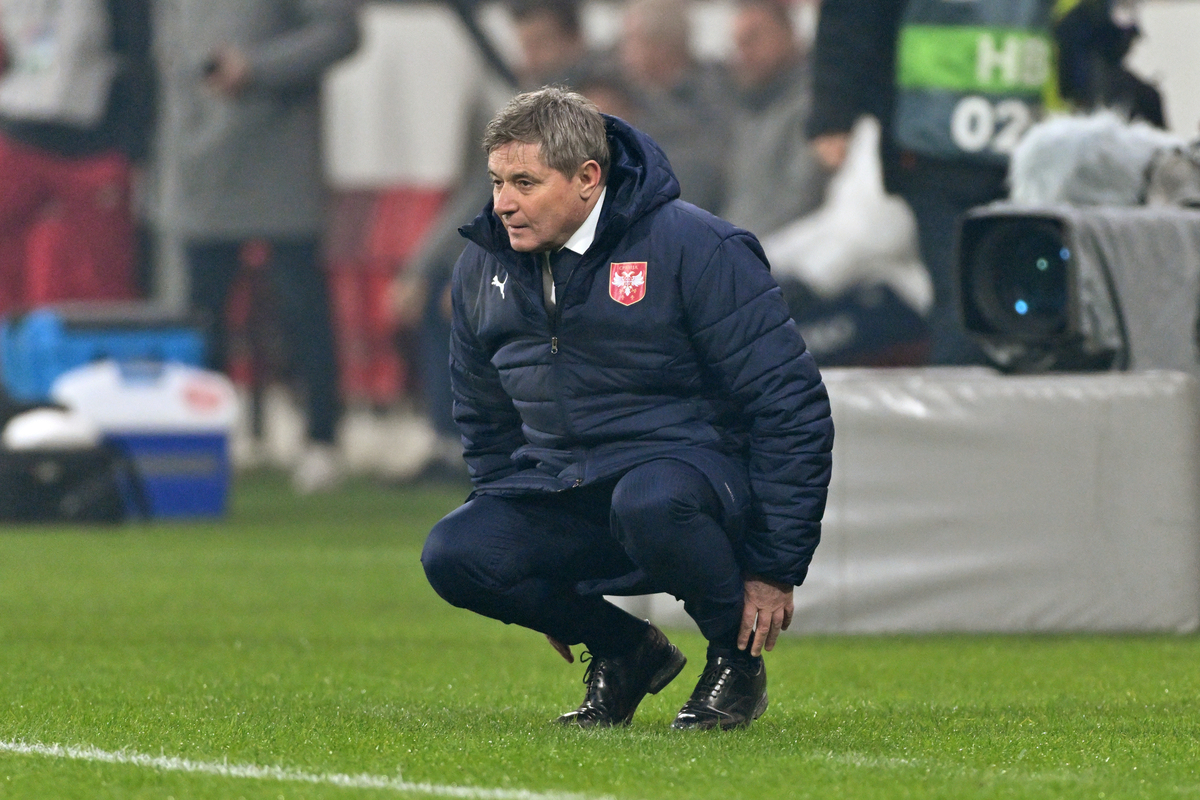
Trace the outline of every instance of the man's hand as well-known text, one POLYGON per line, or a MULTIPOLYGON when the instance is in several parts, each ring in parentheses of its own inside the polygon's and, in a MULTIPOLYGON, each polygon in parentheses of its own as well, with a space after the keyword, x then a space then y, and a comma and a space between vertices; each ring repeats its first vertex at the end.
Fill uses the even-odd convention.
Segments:
POLYGON ((239 96, 250 81, 250 64, 246 55, 236 47, 228 46, 215 51, 205 70, 205 83, 215 92, 226 97, 235 98, 239 96))
POLYGON ((573 663, 575 659, 569 647, 565 644, 546 633, 546 637, 551 646, 569 663, 573 663))
POLYGON ((394 278, 387 291, 388 306, 393 315, 393 320, 397 326, 403 329, 415 329, 420 325, 424 312, 429 290, 427 281, 421 277, 401 273, 394 278))
POLYGON ((764 649, 772 650, 780 632, 790 626, 794 613, 793 586, 768 579, 748 575, 744 581, 744 604, 742 620, 738 638, 738 648, 744 650, 752 640, 751 655, 758 657, 764 649))
POLYGON ((811 140, 811 144, 818 159, 825 168, 831 171, 836 171, 840 169, 846 158, 849 140, 849 133, 833 133, 815 137, 811 140))

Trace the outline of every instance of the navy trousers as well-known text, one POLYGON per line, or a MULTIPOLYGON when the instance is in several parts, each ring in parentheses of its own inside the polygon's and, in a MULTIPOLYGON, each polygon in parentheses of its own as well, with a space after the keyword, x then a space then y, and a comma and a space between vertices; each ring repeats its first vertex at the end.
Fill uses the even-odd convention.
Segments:
POLYGON ((722 526, 721 504, 708 479, 697 469, 677 460, 662 459, 639 466, 613 482, 545 495, 477 496, 439 522, 429 535, 421 558, 428 578, 439 595, 452 604, 510 624, 520 625, 552 636, 567 644, 583 643, 595 653, 618 648, 617 638, 629 635, 637 621, 585 586, 641 571, 640 591, 665 591, 684 601, 686 610, 709 641, 728 641, 740 624, 743 599, 742 579, 730 534, 722 526))

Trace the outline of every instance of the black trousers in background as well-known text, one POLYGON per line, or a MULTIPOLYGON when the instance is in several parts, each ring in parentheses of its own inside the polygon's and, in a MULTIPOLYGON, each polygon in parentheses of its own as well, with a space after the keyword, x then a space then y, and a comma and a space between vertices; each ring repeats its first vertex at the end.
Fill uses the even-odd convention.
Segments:
POLYGON ((916 222, 920 253, 932 280, 935 298, 927 320, 930 331, 929 363, 933 365, 981 365, 989 363, 984 352, 967 331, 963 317, 957 268, 958 239, 962 218, 970 209, 987 204, 1006 196, 1005 168, 964 164, 920 167, 909 174, 902 174, 898 191, 912 209, 916 222))
POLYGON ((421 558, 429 581, 438 594, 452 604, 507 623, 520 625, 552 636, 567 644, 583 643, 595 653, 614 648, 613 632, 630 630, 632 617, 597 594, 581 593, 579 583, 612 579, 639 570, 644 574, 646 591, 665 591, 685 601, 685 608, 708 640, 726 641, 740 624, 743 602, 742 578, 730 537, 720 524, 721 504, 708 479, 697 469, 677 460, 663 459, 638 466, 614 482, 544 495, 477 496, 438 523, 428 538, 421 558))
MULTIPOLYGON (((319 259, 319 243, 313 238, 269 240, 270 250, 268 270, 279 313, 282 330, 292 363, 305 385, 309 439, 317 443, 333 443, 341 412, 336 355, 327 281, 319 259)), ((227 355, 226 306, 230 289, 241 266, 240 252, 242 240, 188 241, 185 252, 189 269, 191 309, 201 314, 205 327, 208 368, 225 371, 227 355)))

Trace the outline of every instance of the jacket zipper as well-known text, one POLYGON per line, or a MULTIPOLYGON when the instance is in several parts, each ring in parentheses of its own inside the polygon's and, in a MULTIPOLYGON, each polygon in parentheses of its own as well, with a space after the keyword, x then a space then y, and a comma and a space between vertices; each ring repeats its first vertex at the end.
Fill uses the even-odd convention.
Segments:
POLYGON ((550 343, 552 355, 558 353, 558 338, 557 331, 560 321, 560 308, 556 303, 553 315, 548 315, 548 323, 550 330, 550 343))
MULTIPOLYGON (((550 345, 551 343, 551 355, 558 354, 558 349, 559 339, 557 334, 557 330, 561 322, 562 305, 561 302, 556 302, 554 308, 554 314, 549 318, 549 322, 551 334, 550 345)), ((565 283, 563 295, 565 295, 565 283)))
POLYGON ((551 354, 554 355, 558 353, 558 348, 559 340, 556 332, 561 323, 562 307, 562 301, 565 297, 567 293, 567 287, 574 274, 578 272, 583 263, 582 259, 567 276, 563 284, 562 298, 559 298, 559 302, 555 303, 553 316, 549 320, 551 331, 551 354))

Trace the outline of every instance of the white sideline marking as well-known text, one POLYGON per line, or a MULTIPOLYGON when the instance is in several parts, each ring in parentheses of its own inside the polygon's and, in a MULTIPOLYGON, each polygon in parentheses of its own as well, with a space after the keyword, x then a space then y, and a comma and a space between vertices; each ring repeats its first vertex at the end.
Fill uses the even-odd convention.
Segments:
POLYGON ((136 766, 167 772, 193 773, 235 778, 326 785, 349 788, 384 789, 398 792, 480 800, 612 800, 605 797, 556 792, 538 792, 516 789, 482 788, 407 782, 401 778, 365 774, 313 773, 273 766, 196 761, 170 756, 155 756, 122 750, 111 752, 88 746, 69 746, 7 741, 0 741, 0 753, 7 753, 136 766))

